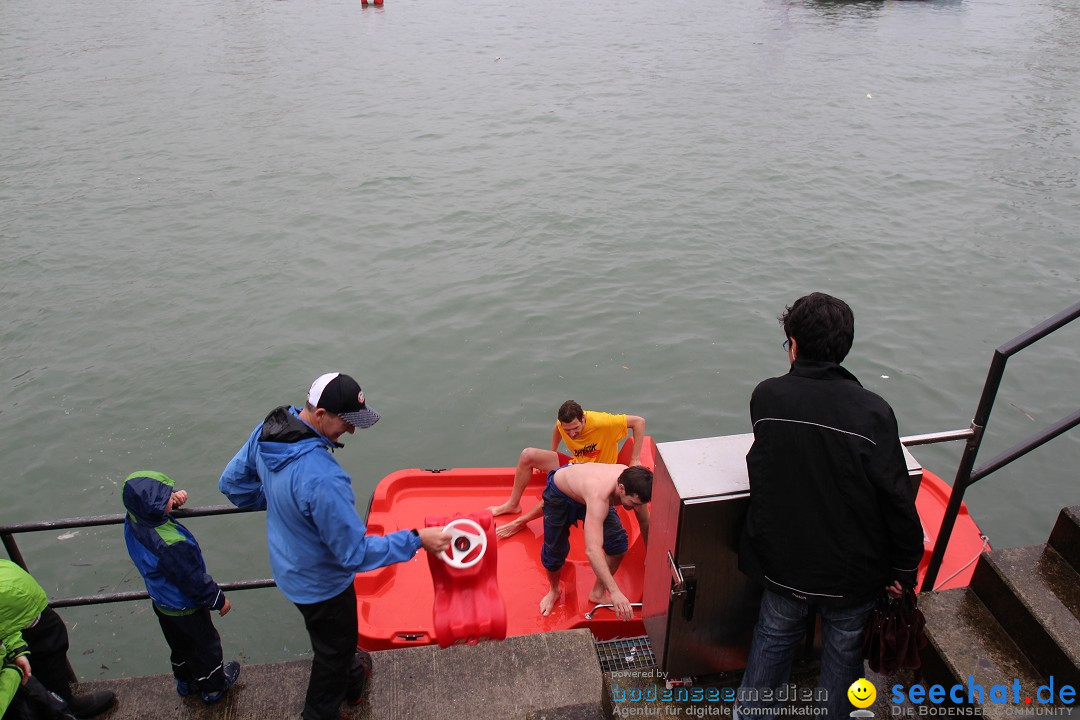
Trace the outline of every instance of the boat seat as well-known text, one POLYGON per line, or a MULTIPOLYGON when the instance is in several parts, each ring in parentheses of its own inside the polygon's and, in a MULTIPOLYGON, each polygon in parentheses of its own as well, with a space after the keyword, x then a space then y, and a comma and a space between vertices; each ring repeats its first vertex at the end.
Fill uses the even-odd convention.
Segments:
MULTIPOLYGON (((456 644, 474 645, 483 640, 504 640, 507 632, 507 615, 505 602, 498 585, 497 568, 498 544, 492 515, 489 509, 478 512, 448 516, 428 516, 425 520, 425 527, 444 527, 454 520, 462 518, 474 521, 483 529, 487 540, 485 554, 476 564, 466 568, 452 567, 440 558, 441 553, 427 553, 428 561, 434 585, 433 623, 438 644, 444 648, 456 644)), ((474 549, 459 559, 467 562, 473 559, 474 549)))

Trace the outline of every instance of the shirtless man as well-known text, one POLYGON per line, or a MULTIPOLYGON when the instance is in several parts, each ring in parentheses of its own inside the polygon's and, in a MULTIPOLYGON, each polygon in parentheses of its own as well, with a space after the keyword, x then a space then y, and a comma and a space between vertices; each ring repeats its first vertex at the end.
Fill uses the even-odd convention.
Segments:
POLYGON ((567 465, 550 471, 543 497, 544 539, 540 557, 549 578, 549 589, 540 602, 540 613, 545 616, 549 615, 561 594, 560 583, 561 570, 569 550, 569 530, 579 520, 584 520, 586 555, 596 576, 596 582, 589 595, 589 602, 600 603, 607 592, 617 617, 622 620, 631 620, 632 611, 629 601, 619 588, 613 577, 628 548, 627 535, 614 506, 618 504, 635 512, 644 538, 647 544, 650 515, 647 504, 651 498, 653 473, 645 467, 614 464, 588 463, 567 465))
MULTIPOLYGON (((558 409, 557 420, 552 432, 551 449, 527 448, 521 452, 515 472, 513 488, 509 499, 500 505, 489 508, 494 516, 521 512, 520 499, 535 469, 548 473, 561 465, 557 450, 561 440, 573 456, 571 463, 615 463, 618 457, 619 443, 626 435, 628 429, 632 431, 634 442, 630 465, 640 465, 640 455, 645 433, 645 420, 639 416, 614 414, 583 410, 577 402, 569 400, 558 409)), ((543 500, 526 514, 497 528, 496 535, 501 538, 510 537, 525 527, 528 523, 542 514, 543 500)))

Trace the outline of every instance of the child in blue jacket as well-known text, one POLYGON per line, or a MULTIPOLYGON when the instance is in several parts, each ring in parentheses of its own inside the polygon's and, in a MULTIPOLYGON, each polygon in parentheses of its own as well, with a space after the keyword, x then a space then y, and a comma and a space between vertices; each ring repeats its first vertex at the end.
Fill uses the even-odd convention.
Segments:
POLYGON ((222 617, 230 611, 232 605, 208 573, 197 541, 185 527, 170 517, 171 511, 183 505, 189 499, 186 491, 174 491, 174 481, 162 473, 151 471, 139 471, 126 478, 122 495, 127 514, 125 521, 125 538, 129 554, 144 580, 163 634, 171 650, 172 667, 179 695, 185 696, 197 691, 205 703, 217 703, 240 674, 240 664, 234 661, 224 663, 219 634, 214 627, 209 610, 217 610, 222 617))

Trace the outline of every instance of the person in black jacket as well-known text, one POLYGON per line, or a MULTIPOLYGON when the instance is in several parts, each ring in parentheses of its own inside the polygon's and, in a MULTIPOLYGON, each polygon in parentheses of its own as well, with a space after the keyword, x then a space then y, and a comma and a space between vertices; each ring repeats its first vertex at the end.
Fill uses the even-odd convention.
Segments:
POLYGON ((881 397, 863 388, 852 374, 839 365, 850 349, 854 335, 853 313, 844 300, 816 292, 796 300, 780 318, 787 339, 783 344, 791 364, 788 374, 760 382, 749 403, 755 439, 747 458, 751 500, 740 546, 740 568, 765 587, 746 670, 738 695, 739 713, 745 717, 769 717, 775 690, 786 683, 809 616, 818 611, 822 619, 822 653, 819 686, 827 692, 826 708, 831 717, 846 717, 851 710, 846 689, 863 675, 861 634, 877 598, 884 590, 898 596, 904 586, 914 586, 923 548, 921 527, 892 409, 881 397))

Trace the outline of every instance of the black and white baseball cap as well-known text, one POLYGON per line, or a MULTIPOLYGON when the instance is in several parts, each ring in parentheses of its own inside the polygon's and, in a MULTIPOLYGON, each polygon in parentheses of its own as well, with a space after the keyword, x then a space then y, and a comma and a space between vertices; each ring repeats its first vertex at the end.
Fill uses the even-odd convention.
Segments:
POLYGON ((380 419, 380 415, 366 404, 364 394, 358 383, 350 376, 338 372, 325 374, 316 379, 309 389, 307 400, 310 405, 316 408, 322 408, 341 417, 344 421, 355 427, 363 429, 369 428, 380 419))

